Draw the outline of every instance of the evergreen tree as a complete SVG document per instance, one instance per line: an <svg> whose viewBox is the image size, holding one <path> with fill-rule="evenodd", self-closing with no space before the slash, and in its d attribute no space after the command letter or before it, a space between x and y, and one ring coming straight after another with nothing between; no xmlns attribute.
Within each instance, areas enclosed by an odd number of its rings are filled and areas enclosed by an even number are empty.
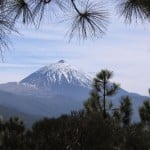
<svg viewBox="0 0 150 150"><path fill-rule="evenodd" d="M108 70L101 70L101 72L99 72L96 76L96 78L94 78L94 82L93 84L94 88L98 93L100 97L99 101L100 100L102 104L103 116L105 120L107 114L106 113L107 109L106 111L107 108L106 99L108 96L111 96L115 94L119 87L119 85L115 83L110 83L110 80L113 76L113 72L112 72Z"/></svg>
<svg viewBox="0 0 150 150"><path fill-rule="evenodd" d="M150 124L150 101L144 101L142 106L139 108L139 112L141 120L143 123L149 122Z"/></svg>
<svg viewBox="0 0 150 150"><path fill-rule="evenodd" d="M97 113L102 112L102 105L100 99L100 97L97 91L96 90L92 90L90 94L90 97L86 100L84 104L85 110L87 114L93 113Z"/></svg>
<svg viewBox="0 0 150 150"><path fill-rule="evenodd" d="M25 129L23 122L18 118L14 117L16 118L11 118L7 121L4 124L3 122L3 126L2 133L3 133L1 139L2 139L1 144L1 148L4 150L18 150L23 148L24 135Z"/></svg>
<svg viewBox="0 0 150 150"><path fill-rule="evenodd" d="M126 97L122 97L122 98L120 106L121 121L122 122L124 127L126 127L130 125L131 121L132 107L131 98L128 96L124 96Z"/></svg>
<svg viewBox="0 0 150 150"><path fill-rule="evenodd" d="M143 102L143 104L139 109L139 114L142 122L145 123L150 123L150 100L147 100ZM150 94L150 88L149 90L149 96Z"/></svg>
<svg viewBox="0 0 150 150"><path fill-rule="evenodd" d="M120 109L113 109L112 119L113 118L115 124L120 125L121 121L121 116Z"/></svg>
<svg viewBox="0 0 150 150"><path fill-rule="evenodd" d="M46 118L37 122L36 121L30 130L24 130L23 124L17 119L12 118L8 121L0 123L0 149L5 150L52 150L100 150L98 149L107 150L149 150L150 146L150 132L147 130L143 130L143 126L139 123L131 124L125 128L119 125L114 123L112 119L105 120L102 118L100 113L92 113L89 115L85 115L84 111L75 112L75 111L70 114L61 116L57 118Z"/></svg>
<svg viewBox="0 0 150 150"><path fill-rule="evenodd" d="M111 96L115 94L119 87L119 85L115 83L111 83L110 80L112 78L113 74L111 71L107 70L101 70L101 72L99 72L96 76L93 81L93 91L94 91L91 95L91 96L87 101L85 104L86 111L87 109L89 111L102 112L104 120L105 119L106 119L108 113L107 112L107 108L108 110L110 105L111 107L111 103L108 103L107 98L107 97Z"/></svg>

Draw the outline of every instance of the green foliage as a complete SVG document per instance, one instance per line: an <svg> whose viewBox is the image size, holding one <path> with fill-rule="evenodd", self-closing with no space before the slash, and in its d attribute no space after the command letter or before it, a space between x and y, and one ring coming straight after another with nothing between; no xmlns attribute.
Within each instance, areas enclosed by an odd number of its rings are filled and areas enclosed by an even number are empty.
<svg viewBox="0 0 150 150"><path fill-rule="evenodd" d="M121 123L122 115L121 117L120 109L114 109L112 115L112 117L114 121L117 125L120 125Z"/></svg>
<svg viewBox="0 0 150 150"><path fill-rule="evenodd" d="M0 136L0 148L4 150L10 150L8 149L14 150L18 150L23 148L24 132L25 129L22 121L17 118L9 118L11 119L6 122L1 124L0 127L1 125Z"/></svg>
<svg viewBox="0 0 150 150"><path fill-rule="evenodd" d="M115 83L111 83L110 80L112 78L113 74L111 71L107 70L100 70L102 71L98 73L94 79L93 84L93 91L91 93L90 98L86 101L84 107L85 105L85 109L88 113L91 112L101 112L103 115L104 120L105 118L109 116L108 111L111 107L111 103L108 102L106 98L115 94L119 87L119 85Z"/></svg>
<svg viewBox="0 0 150 150"><path fill-rule="evenodd" d="M87 113L88 114L92 113L90 112L95 113L101 113L102 111L102 104L99 104L102 102L98 99L100 99L100 97L97 91L92 91L89 98L85 101L84 106Z"/></svg>
<svg viewBox="0 0 150 150"><path fill-rule="evenodd" d="M144 128L139 124L134 124L132 125L127 127L124 132L124 137L125 135L124 141L125 139L124 143L125 142L124 148L128 150L135 150L133 149L140 150L149 150L150 146L150 144L149 140L150 136L149 132L148 132L142 129Z"/></svg>
<svg viewBox="0 0 150 150"><path fill-rule="evenodd" d="M145 124L146 123L150 124L150 100L147 100L143 102L143 104L139 109L139 113L141 121ZM148 91L150 96L150 89Z"/></svg>
<svg viewBox="0 0 150 150"><path fill-rule="evenodd" d="M63 115L57 118L45 118L34 123L31 129L26 129L22 121L18 118L11 118L7 121L0 120L0 150L63 150L124 150L150 150L150 130L147 130L146 126L149 121L149 114L150 102L146 100L141 107L142 112L141 115L142 116L144 110L144 119L140 122L135 124L131 123L132 108L131 99L127 96L122 98L120 102L120 106L118 109L114 109L113 114L109 114L106 120L100 112L104 110L99 103L100 94L92 92L92 97L85 102L85 106L86 110L74 111L67 115ZM150 127L150 124L147 125Z"/></svg>
<svg viewBox="0 0 150 150"><path fill-rule="evenodd" d="M113 145L113 132L111 124L109 122L105 122L98 114L87 116L86 116L82 113L74 112L74 113L68 116L63 116L57 119L45 119L39 122L35 123L35 124L32 129L33 134L33 138L35 141L34 145L35 145L37 149L52 149L59 150L61 147L61 150L67 150L65 149L74 150L85 150L83 149L89 150L106 149L111 149Z"/></svg>
<svg viewBox="0 0 150 150"><path fill-rule="evenodd" d="M120 108L121 120L124 126L129 126L131 122L132 108L131 98L128 96L122 98Z"/></svg>
<svg viewBox="0 0 150 150"><path fill-rule="evenodd" d="M144 101L142 106L139 108L139 112L140 116L142 122L149 122L150 124L150 101Z"/></svg>
<svg viewBox="0 0 150 150"><path fill-rule="evenodd" d="M69 115L64 115L58 118L52 118L50 119L46 118L42 120L38 121L34 123L31 129L26 130L20 120L13 118L6 122L0 122L0 149L5 150L42 150L40 149L47 150L87 150L100 150L98 149L107 150L120 150L118 149L125 150L149 150L150 146L149 137L150 139L150 132L144 130L143 126L139 123L140 124L131 124L125 128L119 125L114 122L113 118L108 119L104 120L99 113L95 113L85 114L84 111L74 112Z"/></svg>

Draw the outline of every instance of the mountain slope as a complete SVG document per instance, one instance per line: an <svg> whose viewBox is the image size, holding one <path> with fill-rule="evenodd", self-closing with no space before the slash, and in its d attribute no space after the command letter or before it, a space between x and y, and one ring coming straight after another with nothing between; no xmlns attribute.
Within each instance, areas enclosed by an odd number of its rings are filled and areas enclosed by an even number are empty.
<svg viewBox="0 0 150 150"><path fill-rule="evenodd" d="M0 115L4 121L9 119L11 117L17 117L22 120L23 120L23 121L25 125L25 126L30 127L31 127L34 122L42 118L42 117L29 114L21 112L16 109L9 107L0 105Z"/></svg>
<svg viewBox="0 0 150 150"><path fill-rule="evenodd" d="M77 101L71 98L67 97L60 96L56 96L51 98L39 97L32 96L16 95L15 94L6 92L0 91L0 106L3 106L8 108L13 109L19 112L24 113L28 115L38 116L39 118L44 117L55 117L60 115L61 114L68 113L72 110L76 110L81 108L82 107L82 103L81 101Z"/></svg>
<svg viewBox="0 0 150 150"><path fill-rule="evenodd" d="M39 89L33 85L27 84L21 84L17 82L7 82L9 83L0 84L0 90L3 91L13 93L20 95L37 95L38 92L39 94Z"/></svg>

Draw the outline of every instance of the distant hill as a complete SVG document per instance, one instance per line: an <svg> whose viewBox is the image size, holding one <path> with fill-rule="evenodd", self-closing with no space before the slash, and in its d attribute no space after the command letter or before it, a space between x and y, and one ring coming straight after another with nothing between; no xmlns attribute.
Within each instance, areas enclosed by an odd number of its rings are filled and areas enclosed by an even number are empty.
<svg viewBox="0 0 150 150"><path fill-rule="evenodd" d="M1 91L0 92L0 106L9 109L9 107L11 112L14 111L14 114L18 114L22 113L29 116L35 116L35 118L50 117L56 117L60 115L60 114L69 113L71 112L69 111L76 110L82 108L82 101L78 101L74 100L71 98L57 95L53 97L49 98L42 97L28 96L20 95L16 95L12 93ZM4 117L6 112L7 115L7 112L3 111L0 110L0 111Z"/></svg>
<svg viewBox="0 0 150 150"><path fill-rule="evenodd" d="M31 127L34 122L42 118L43 117L31 115L20 112L19 111L15 109L10 107L2 106L0 104L0 115L4 121L9 120L10 117L17 117L21 119L21 121L22 119L26 127Z"/></svg>

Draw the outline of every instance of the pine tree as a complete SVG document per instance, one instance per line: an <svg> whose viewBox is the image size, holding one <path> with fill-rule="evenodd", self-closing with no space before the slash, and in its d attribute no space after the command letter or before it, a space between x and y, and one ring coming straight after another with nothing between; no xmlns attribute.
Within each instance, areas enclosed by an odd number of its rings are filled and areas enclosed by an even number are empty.
<svg viewBox="0 0 150 150"><path fill-rule="evenodd" d="M150 122L150 101L144 101L142 106L139 108L139 112L141 120L143 123L148 122Z"/></svg>
<svg viewBox="0 0 150 150"><path fill-rule="evenodd" d="M131 98L129 96L125 96L124 98L123 96L121 102L120 107L121 121L122 122L124 127L129 126L131 122L132 107Z"/></svg>
<svg viewBox="0 0 150 150"><path fill-rule="evenodd" d="M9 150L9 149L13 150L22 149L23 144L23 140L25 128L23 123L20 119L15 117L16 118L11 118L7 121L4 123L3 124L3 128L2 143L2 149L5 150Z"/></svg>
<svg viewBox="0 0 150 150"><path fill-rule="evenodd" d="M101 70L101 72L99 72L96 76L93 81L93 90L94 92L89 96L91 96L87 101L85 104L86 111L87 110L95 112L102 112L103 115L102 115L105 120L107 116L107 108L108 110L110 105L111 107L111 103L108 104L107 97L111 96L115 94L119 87L119 85L115 83L111 83L110 80L112 78L113 74L111 71L107 70Z"/></svg>
<svg viewBox="0 0 150 150"><path fill-rule="evenodd" d="M92 92L91 90L90 97L85 101L84 106L87 114L90 114L92 112L93 113L97 113L102 112L102 103L101 105L99 98L100 100L100 97L97 91L93 90Z"/></svg>
<svg viewBox="0 0 150 150"><path fill-rule="evenodd" d="M146 123L150 123L150 100L147 100L143 102L143 104L139 109L139 113L141 121L145 124ZM149 92L149 96L150 94L150 88L148 92Z"/></svg>

